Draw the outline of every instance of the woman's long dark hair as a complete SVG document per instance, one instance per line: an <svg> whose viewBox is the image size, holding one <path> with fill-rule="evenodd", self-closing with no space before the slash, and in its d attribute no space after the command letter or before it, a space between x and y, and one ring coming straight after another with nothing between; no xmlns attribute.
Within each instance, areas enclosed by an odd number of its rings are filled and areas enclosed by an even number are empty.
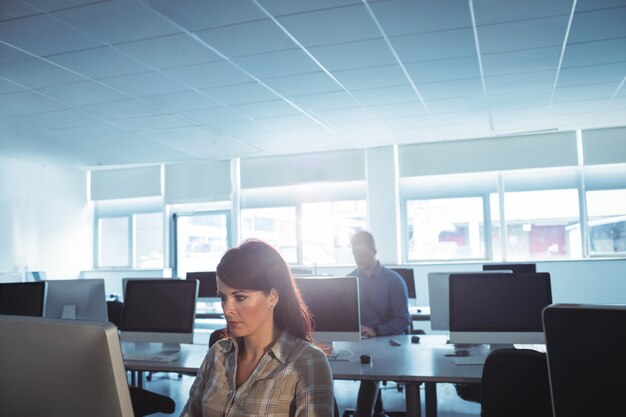
<svg viewBox="0 0 626 417"><path fill-rule="evenodd" d="M248 239L238 247L228 250L222 258L217 267L217 275L220 280L231 288L244 290L263 291L268 295L273 288L279 293L279 300L274 309L274 322L279 328L286 330L294 336L310 342L312 341L312 321L310 313L302 298L289 269L286 263L277 250L267 243L256 239Z"/></svg>

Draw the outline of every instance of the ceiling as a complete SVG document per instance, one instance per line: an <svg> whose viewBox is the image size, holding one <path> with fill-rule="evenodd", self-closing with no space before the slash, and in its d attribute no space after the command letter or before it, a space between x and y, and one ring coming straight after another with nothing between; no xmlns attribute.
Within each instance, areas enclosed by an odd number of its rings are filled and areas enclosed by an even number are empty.
<svg viewBox="0 0 626 417"><path fill-rule="evenodd" d="M11 155L46 156L84 167L262 156L505 135L533 132L626 125L626 0L382 0L378 1L332 0L0 0L0 153Z"/></svg>

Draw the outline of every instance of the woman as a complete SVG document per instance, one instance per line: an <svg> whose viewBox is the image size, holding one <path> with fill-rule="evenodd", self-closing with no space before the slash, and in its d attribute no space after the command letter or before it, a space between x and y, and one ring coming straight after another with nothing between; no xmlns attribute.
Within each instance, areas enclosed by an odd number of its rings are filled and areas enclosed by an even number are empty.
<svg viewBox="0 0 626 417"><path fill-rule="evenodd" d="M296 287L287 265L278 252L268 244L257 240L248 240L240 246L227 251L217 267L217 286L227 324L228 338L218 341L209 351L190 390L190 397L180 417L282 416L331 417L333 413L333 390L331 370L324 352L311 345L311 317Z"/></svg>

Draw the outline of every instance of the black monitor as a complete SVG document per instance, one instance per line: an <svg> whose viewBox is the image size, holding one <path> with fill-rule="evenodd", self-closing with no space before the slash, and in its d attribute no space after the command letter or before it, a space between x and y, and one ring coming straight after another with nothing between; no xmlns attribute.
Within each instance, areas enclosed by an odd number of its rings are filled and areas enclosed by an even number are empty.
<svg viewBox="0 0 626 417"><path fill-rule="evenodd" d="M193 343L193 334L198 281L194 280L166 279L129 279L126 283L126 291L120 324L121 336L123 341L170 344ZM174 346L170 347L175 350Z"/></svg>
<svg viewBox="0 0 626 417"><path fill-rule="evenodd" d="M414 270L411 268L392 268L390 269L399 274L403 279L406 284L408 292L408 299L416 299L416 293L414 275Z"/></svg>
<svg viewBox="0 0 626 417"><path fill-rule="evenodd" d="M198 298L201 299L215 299L206 301L213 301L218 298L217 291L217 279L215 271L208 271L206 272L187 272L186 277L187 280L196 279L199 283Z"/></svg>
<svg viewBox="0 0 626 417"><path fill-rule="evenodd" d="M361 331L360 326L359 294L358 277L321 277L309 278L297 277L295 281L305 303L313 316L314 324L314 338L319 341L327 342L338 341L356 341L360 340Z"/></svg>
<svg viewBox="0 0 626 417"><path fill-rule="evenodd" d="M626 305L589 305L555 304L546 308L543 313L543 321L546 338L547 355L553 407L553 415L557 417L626 416L626 400L624 400L626 367L625 351L626 341Z"/></svg>
<svg viewBox="0 0 626 417"><path fill-rule="evenodd" d="M552 303L550 277L549 273L521 274L478 273L470 275L451 274L449 278L450 338L451 343L514 344L540 344L545 343L541 316L543 308Z"/></svg>
<svg viewBox="0 0 626 417"><path fill-rule="evenodd" d="M0 416L46 416L133 417L133 411L116 327L110 323L86 322L74 320L63 320L28 317L0 316L0 412Z"/></svg>
<svg viewBox="0 0 626 417"><path fill-rule="evenodd" d="M536 263L495 263L493 264L484 264L482 267L483 271L500 270L509 270L515 273L536 273Z"/></svg>
<svg viewBox="0 0 626 417"><path fill-rule="evenodd" d="M55 280L47 281L48 285L45 313L45 318L69 319L108 322L108 314L107 310L104 279L74 279L72 280Z"/></svg>
<svg viewBox="0 0 626 417"><path fill-rule="evenodd" d="M45 282L29 282L25 283L0 283L0 315L8 315L29 316L42 317L45 310L45 303L47 286Z"/></svg>

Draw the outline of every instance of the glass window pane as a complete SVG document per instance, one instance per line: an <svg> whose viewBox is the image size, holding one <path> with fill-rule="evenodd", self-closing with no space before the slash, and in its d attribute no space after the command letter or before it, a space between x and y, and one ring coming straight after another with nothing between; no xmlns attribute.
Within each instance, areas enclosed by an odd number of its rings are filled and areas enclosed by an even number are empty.
<svg viewBox="0 0 626 417"><path fill-rule="evenodd" d="M274 207L272 208L250 208L241 210L241 235L242 241L248 238L257 238L266 241L275 247L281 254L286 261L290 263L297 263L296 211L295 207Z"/></svg>
<svg viewBox="0 0 626 417"><path fill-rule="evenodd" d="M98 244L98 267L130 267L129 250L129 217L122 217L100 218L98 221L98 233L99 237Z"/></svg>
<svg viewBox="0 0 626 417"><path fill-rule="evenodd" d="M531 260L551 258L569 258L582 256L579 217L578 190L573 189L549 190L516 192L504 193L504 212L506 224L507 242L507 260ZM497 211L497 205L492 204L492 215L495 220L500 216L494 216ZM494 241L494 251L497 246Z"/></svg>
<svg viewBox="0 0 626 417"><path fill-rule="evenodd" d="M587 204L590 248L591 255L622 255L626 254L626 190L622 189L611 190L589 191L586 194Z"/></svg>
<svg viewBox="0 0 626 417"><path fill-rule="evenodd" d="M306 265L316 265L350 264L354 262L351 250L350 239L355 232L367 228L365 200L353 201L302 203L302 224L303 258L302 263Z"/></svg>
<svg viewBox="0 0 626 417"><path fill-rule="evenodd" d="M182 215L177 218L177 275L184 278L187 272L208 271L215 271L217 265L229 246L229 216L225 213L220 212L216 213L207 213L188 215Z"/></svg>
<svg viewBox="0 0 626 417"><path fill-rule="evenodd" d="M134 215L134 267L142 269L160 269L164 267L163 250L163 213L152 213L138 214Z"/></svg>
<svg viewBox="0 0 626 417"><path fill-rule="evenodd" d="M407 200L408 254L408 260L463 259L484 258L484 236L483 199L479 197L471 197L467 198L432 199L424 200Z"/></svg>

